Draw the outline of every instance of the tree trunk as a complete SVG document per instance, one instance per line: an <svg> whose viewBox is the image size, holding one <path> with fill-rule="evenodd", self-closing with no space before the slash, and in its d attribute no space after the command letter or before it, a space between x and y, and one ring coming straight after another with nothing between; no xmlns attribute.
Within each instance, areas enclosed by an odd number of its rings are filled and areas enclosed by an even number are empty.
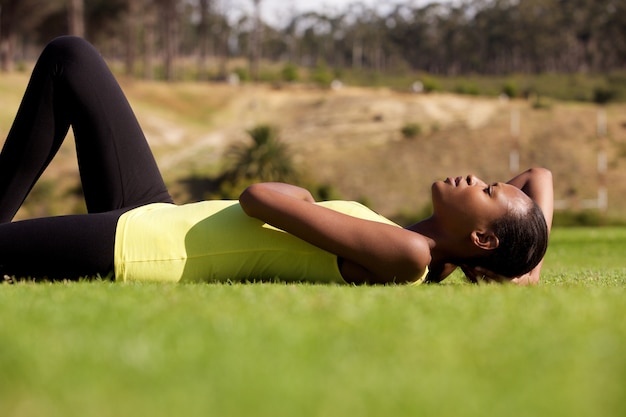
<svg viewBox="0 0 626 417"><path fill-rule="evenodd" d="M14 5L12 2L8 2L8 4L0 5L0 68L2 72L9 72L13 70L14 61L15 39L15 33L13 29L14 13Z"/></svg>
<svg viewBox="0 0 626 417"><path fill-rule="evenodd" d="M164 58L164 75L166 80L173 81L175 77L174 68L177 52L177 23L176 0L163 0L163 36Z"/></svg>
<svg viewBox="0 0 626 417"><path fill-rule="evenodd" d="M125 69L126 75L130 76L134 75L135 62L138 38L139 22L139 12L141 7L140 0L128 0L127 3L128 8L127 15L127 29Z"/></svg>
<svg viewBox="0 0 626 417"><path fill-rule="evenodd" d="M154 78L154 50L156 25L158 20L157 13L154 6L151 2L151 0L144 1L143 25L143 67L144 79L151 80Z"/></svg>
<svg viewBox="0 0 626 417"><path fill-rule="evenodd" d="M253 0L255 9L254 14L254 24L250 48L250 74L253 81L258 81L259 73L259 66L261 54L261 19L260 14L261 4L261 0Z"/></svg>
<svg viewBox="0 0 626 417"><path fill-rule="evenodd" d="M211 5L211 0L199 0L200 10L200 20L198 28L198 45L199 49L198 64L198 80L205 80L208 78L207 73L207 64L209 44L209 13Z"/></svg>
<svg viewBox="0 0 626 417"><path fill-rule="evenodd" d="M359 70L362 68L362 64L363 48L362 44L359 40L355 40L352 45L352 68L355 69Z"/></svg>
<svg viewBox="0 0 626 417"><path fill-rule="evenodd" d="M84 0L68 0L68 30L69 34L76 36L85 37L84 5Z"/></svg>

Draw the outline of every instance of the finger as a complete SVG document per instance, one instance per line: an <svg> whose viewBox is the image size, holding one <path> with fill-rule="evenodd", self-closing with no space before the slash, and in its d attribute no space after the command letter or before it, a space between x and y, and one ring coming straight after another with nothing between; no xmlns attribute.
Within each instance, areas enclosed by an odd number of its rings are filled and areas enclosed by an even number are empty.
<svg viewBox="0 0 626 417"><path fill-rule="evenodd" d="M466 265L460 265L461 268L464 273L465 277L472 283L478 283L478 274L477 274L475 269L471 268Z"/></svg>

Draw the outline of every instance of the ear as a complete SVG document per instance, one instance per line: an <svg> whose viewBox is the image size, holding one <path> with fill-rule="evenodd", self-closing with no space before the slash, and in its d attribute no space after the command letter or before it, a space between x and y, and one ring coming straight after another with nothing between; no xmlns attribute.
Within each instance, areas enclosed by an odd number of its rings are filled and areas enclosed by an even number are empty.
<svg viewBox="0 0 626 417"><path fill-rule="evenodd" d="M471 235L471 239L473 244L477 247L481 249L487 250L491 250L496 249L499 245L499 240L497 236L491 231L473 231Z"/></svg>

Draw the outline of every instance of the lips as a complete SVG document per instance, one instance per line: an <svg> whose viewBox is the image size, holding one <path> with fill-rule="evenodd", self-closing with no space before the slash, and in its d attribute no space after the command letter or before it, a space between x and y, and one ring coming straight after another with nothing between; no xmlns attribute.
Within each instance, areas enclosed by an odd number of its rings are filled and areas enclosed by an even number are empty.
<svg viewBox="0 0 626 417"><path fill-rule="evenodd" d="M449 177L444 180L444 182L455 187L457 187L464 181L466 181L468 185L470 182L469 176L467 177L459 176L454 178L453 177Z"/></svg>
<svg viewBox="0 0 626 417"><path fill-rule="evenodd" d="M454 186L457 187L462 180L462 177L455 177L457 178L448 177L444 182Z"/></svg>

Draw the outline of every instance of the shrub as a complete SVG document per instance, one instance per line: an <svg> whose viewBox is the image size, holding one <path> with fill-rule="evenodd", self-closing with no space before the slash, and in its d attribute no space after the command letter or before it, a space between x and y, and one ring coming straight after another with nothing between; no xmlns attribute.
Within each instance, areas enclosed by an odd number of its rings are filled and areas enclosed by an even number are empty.
<svg viewBox="0 0 626 417"><path fill-rule="evenodd" d="M402 127L401 132L404 138L407 139L413 139L420 135L421 133L421 126L417 123L407 123Z"/></svg>
<svg viewBox="0 0 626 417"><path fill-rule="evenodd" d="M551 104L547 101L537 94L534 99L532 104L532 108L534 109L541 110L546 110L551 108Z"/></svg>
<svg viewBox="0 0 626 417"><path fill-rule="evenodd" d="M479 95L480 93L479 89L477 85L473 83L464 83L457 85L455 88L455 92L459 94L470 95Z"/></svg>
<svg viewBox="0 0 626 417"><path fill-rule="evenodd" d="M614 99L615 93L611 88L600 86L602 87L596 87L593 92L593 101L598 104L605 104Z"/></svg>
<svg viewBox="0 0 626 417"><path fill-rule="evenodd" d="M610 217L596 209L588 209L586 210L559 210L554 212L553 225L555 227L587 227L610 226L618 226L623 227L625 223L623 219Z"/></svg>
<svg viewBox="0 0 626 417"><path fill-rule="evenodd" d="M240 82L249 81L251 78L249 72L246 68L240 67L234 69L234 73L238 76Z"/></svg>
<svg viewBox="0 0 626 417"><path fill-rule="evenodd" d="M502 89L502 93L507 95L508 97L512 98L517 97L518 93L518 89L516 84L512 81L508 81L503 85Z"/></svg>
<svg viewBox="0 0 626 417"><path fill-rule="evenodd" d="M323 183L325 184L320 184L314 187L312 187L313 189L314 196L317 201L337 200L341 199L341 195L334 185L327 183Z"/></svg>
<svg viewBox="0 0 626 417"><path fill-rule="evenodd" d="M251 141L235 143L228 148L226 155L232 162L232 166L223 175L224 180L236 185L251 182L267 181L296 182L299 176L290 151L287 145L279 139L277 129L270 125L259 125L248 131Z"/></svg>
<svg viewBox="0 0 626 417"><path fill-rule="evenodd" d="M322 86L329 86L334 77L331 71L323 60L320 60L317 64L312 73L311 76L312 81Z"/></svg>
<svg viewBox="0 0 626 417"><path fill-rule="evenodd" d="M281 72L282 81L293 82L298 80L299 73L298 75L298 69L296 65L292 63L287 63L283 68Z"/></svg>
<svg viewBox="0 0 626 417"><path fill-rule="evenodd" d="M429 92L441 91L442 90L441 86L438 81L433 78L429 77L423 77L421 81L422 81L423 87L423 91L428 93Z"/></svg>

